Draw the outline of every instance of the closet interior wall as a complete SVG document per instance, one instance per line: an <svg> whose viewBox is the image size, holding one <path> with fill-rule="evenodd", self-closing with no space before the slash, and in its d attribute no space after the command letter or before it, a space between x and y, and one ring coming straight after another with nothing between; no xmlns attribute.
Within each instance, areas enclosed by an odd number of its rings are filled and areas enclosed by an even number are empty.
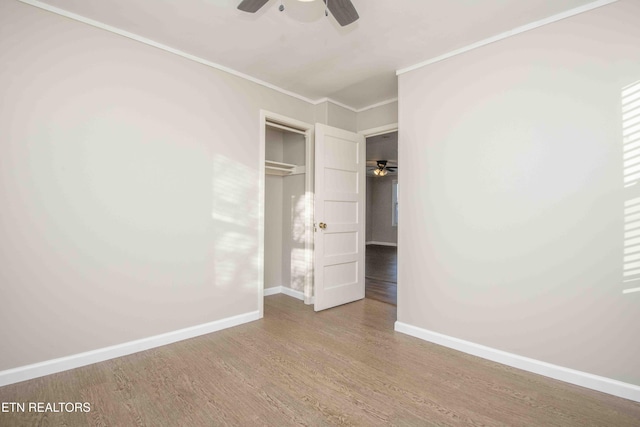
<svg viewBox="0 0 640 427"><path fill-rule="evenodd" d="M300 292L304 292L304 284L307 271L305 260L305 171L304 173L306 144L304 135L268 127L266 127L265 160L298 166L291 174L271 175L268 170L265 178L265 227L264 284L265 289L281 286Z"/></svg>

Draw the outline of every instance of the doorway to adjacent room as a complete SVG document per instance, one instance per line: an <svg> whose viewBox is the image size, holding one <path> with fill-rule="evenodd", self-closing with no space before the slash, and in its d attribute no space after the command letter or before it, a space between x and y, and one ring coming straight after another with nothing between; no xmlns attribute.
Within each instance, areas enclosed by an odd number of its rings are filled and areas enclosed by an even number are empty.
<svg viewBox="0 0 640 427"><path fill-rule="evenodd" d="M365 272L365 297L395 305L397 304L397 291L398 287L397 270L398 249L397 245L398 209L397 197L399 185L398 180L398 134L397 129L393 129L367 137L366 142L367 176L366 211L366 235Z"/></svg>

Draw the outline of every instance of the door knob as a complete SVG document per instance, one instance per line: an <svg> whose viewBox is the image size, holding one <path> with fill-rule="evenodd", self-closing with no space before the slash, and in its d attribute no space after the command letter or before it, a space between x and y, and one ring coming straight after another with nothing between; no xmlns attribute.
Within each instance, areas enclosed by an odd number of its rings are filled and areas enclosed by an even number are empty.
<svg viewBox="0 0 640 427"><path fill-rule="evenodd" d="M319 225L320 228L323 229L323 230L327 228L327 224L322 222L320 222Z"/></svg>

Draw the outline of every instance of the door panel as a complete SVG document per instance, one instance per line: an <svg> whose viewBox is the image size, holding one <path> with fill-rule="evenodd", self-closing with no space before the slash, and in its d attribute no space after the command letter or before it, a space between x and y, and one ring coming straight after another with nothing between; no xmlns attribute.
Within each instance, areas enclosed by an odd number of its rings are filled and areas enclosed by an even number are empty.
<svg viewBox="0 0 640 427"><path fill-rule="evenodd" d="M315 311L322 310L364 298L364 257L365 179L365 138L361 135L316 123L315 148L316 153L315 174L315 260L314 267L315 289Z"/></svg>
<svg viewBox="0 0 640 427"><path fill-rule="evenodd" d="M335 192L350 193L357 193L358 179L357 172L348 171L331 169L327 169L325 172L325 186Z"/></svg>
<svg viewBox="0 0 640 427"><path fill-rule="evenodd" d="M331 265L325 266L325 282L326 280L325 290L328 290L357 282L357 277L358 269L357 262L353 261L348 261L343 263L338 263Z"/></svg>
<svg viewBox="0 0 640 427"><path fill-rule="evenodd" d="M357 252L358 248L358 232L336 232L329 234L325 234L324 239L324 252L325 256L339 255L344 254L352 254Z"/></svg>
<svg viewBox="0 0 640 427"><path fill-rule="evenodd" d="M358 219L358 202L345 201L325 200L325 209L324 222L331 223L332 225L341 224L355 224Z"/></svg>

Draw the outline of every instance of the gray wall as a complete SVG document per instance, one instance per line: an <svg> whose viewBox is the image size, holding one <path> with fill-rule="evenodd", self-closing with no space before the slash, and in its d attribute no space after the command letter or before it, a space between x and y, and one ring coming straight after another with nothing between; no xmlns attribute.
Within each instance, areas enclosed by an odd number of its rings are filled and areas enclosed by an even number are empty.
<svg viewBox="0 0 640 427"><path fill-rule="evenodd" d="M314 121L314 107L303 101L141 43L14 1L1 1L0 6L0 192L0 370L7 369L126 342L258 310L258 270L259 112L261 108L310 123Z"/></svg>
<svg viewBox="0 0 640 427"><path fill-rule="evenodd" d="M358 130L358 114L351 110L338 105L328 100L319 103L314 106L315 118L315 122L355 132ZM378 114L374 117L381 118L385 116L382 114Z"/></svg>
<svg viewBox="0 0 640 427"><path fill-rule="evenodd" d="M357 115L357 127L358 131L373 129L385 125L398 123L398 102L392 102L377 107L361 111Z"/></svg>
<svg viewBox="0 0 640 427"><path fill-rule="evenodd" d="M367 231L366 242L397 244L397 231L398 227L392 225L392 184L394 180L398 180L398 175L392 176L388 175L384 177L367 177Z"/></svg>
<svg viewBox="0 0 640 427"><path fill-rule="evenodd" d="M327 125L354 132L357 132L357 113L335 104L331 102L328 102L327 111Z"/></svg>
<svg viewBox="0 0 640 427"><path fill-rule="evenodd" d="M637 326L640 322L640 293L623 295L623 227L623 202L640 194L637 186L623 189L621 90L640 79L640 1L621 1L486 46L399 76L399 160L404 178L400 199L398 321L527 357L635 384L640 384L640 343Z"/></svg>

